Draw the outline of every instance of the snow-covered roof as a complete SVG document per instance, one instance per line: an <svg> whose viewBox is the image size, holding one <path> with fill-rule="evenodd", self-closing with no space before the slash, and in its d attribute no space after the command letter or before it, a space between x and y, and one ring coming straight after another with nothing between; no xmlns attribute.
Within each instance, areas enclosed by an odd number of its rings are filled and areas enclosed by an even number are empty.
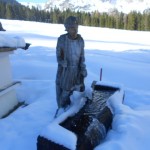
<svg viewBox="0 0 150 150"><path fill-rule="evenodd" d="M24 48L26 45L25 40L22 38L18 36L14 36L6 34L0 34L0 49L5 49L6 51L11 50L13 50L19 48Z"/></svg>

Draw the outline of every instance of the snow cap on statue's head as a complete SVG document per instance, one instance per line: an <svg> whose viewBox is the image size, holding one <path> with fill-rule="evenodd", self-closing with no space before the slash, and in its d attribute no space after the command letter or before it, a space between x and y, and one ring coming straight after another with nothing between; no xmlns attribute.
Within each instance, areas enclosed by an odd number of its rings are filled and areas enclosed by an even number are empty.
<svg viewBox="0 0 150 150"><path fill-rule="evenodd" d="M66 30L70 27L78 27L78 22L77 18L73 16L69 16L68 19L67 17L64 23L64 27L65 25Z"/></svg>

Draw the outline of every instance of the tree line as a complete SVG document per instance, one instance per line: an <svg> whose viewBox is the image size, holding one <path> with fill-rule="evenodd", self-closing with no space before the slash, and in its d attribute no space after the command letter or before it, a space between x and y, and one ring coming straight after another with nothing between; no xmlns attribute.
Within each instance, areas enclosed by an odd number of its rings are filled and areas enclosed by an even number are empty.
<svg viewBox="0 0 150 150"><path fill-rule="evenodd" d="M133 11L128 14L126 14L122 12L118 12L117 10L113 10L113 11L109 13L104 13L106 12L101 13L97 11L89 13L90 12L75 12L68 9L64 11L62 11L56 8L49 11L41 10L35 7L30 8L22 5L13 5L2 2L0 2L0 18L5 19L12 19L19 20L34 21L52 23L63 24L65 19L66 18L71 15L78 17L80 26L81 25L88 26L103 27L119 29L131 30L146 31L150 31L150 9L145 10L143 13L137 12L138 11Z"/></svg>

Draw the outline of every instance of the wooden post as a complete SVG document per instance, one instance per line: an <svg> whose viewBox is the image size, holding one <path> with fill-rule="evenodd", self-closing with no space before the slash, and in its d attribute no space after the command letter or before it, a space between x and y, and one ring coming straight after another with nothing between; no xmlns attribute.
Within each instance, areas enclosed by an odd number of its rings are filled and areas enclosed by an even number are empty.
<svg viewBox="0 0 150 150"><path fill-rule="evenodd" d="M102 81L102 68L100 68L100 81Z"/></svg>

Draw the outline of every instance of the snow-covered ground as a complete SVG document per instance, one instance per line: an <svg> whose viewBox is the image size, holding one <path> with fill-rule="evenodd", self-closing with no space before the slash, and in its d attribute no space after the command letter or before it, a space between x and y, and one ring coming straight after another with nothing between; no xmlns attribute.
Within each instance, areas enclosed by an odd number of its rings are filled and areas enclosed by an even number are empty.
<svg viewBox="0 0 150 150"><path fill-rule="evenodd" d="M85 40L85 53L88 75L85 81L86 91L89 91L91 84L93 80L99 81L99 76L100 68L103 68L103 73L102 82L121 85L125 91L125 99L123 104L117 101L111 102L114 110L114 117L111 130L108 133L106 138L100 145L95 148L95 150L144 150L149 149L150 145L150 128L149 130L150 122L150 45L148 37L150 37L150 32L131 31L102 28L79 26L79 32ZM37 136L41 134L44 128L49 125L53 119L57 108L55 90L55 78L57 67L55 50L57 39L59 35L65 33L63 25L11 20L5 20L1 19L3 26L7 31L5 32L0 32L0 35L6 35L10 34L15 36L19 36L25 39L26 42L32 44L27 51L20 49L16 50L14 54L10 56L12 67L13 79L22 82L22 84L17 90L17 95L19 100L22 101L29 105L25 107L21 107L6 118L0 120L0 150L36 150ZM64 137L61 141L65 143Z"/></svg>

